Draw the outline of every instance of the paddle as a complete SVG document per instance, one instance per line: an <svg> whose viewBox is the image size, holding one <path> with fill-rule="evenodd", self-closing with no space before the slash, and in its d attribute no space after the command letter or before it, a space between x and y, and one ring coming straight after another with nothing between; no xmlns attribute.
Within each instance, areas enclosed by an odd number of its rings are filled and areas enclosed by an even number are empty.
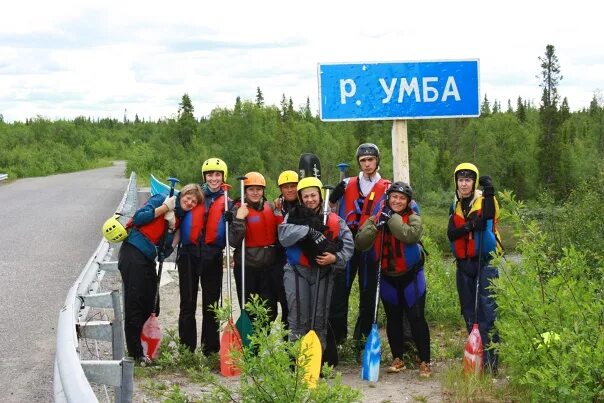
<svg viewBox="0 0 604 403"><path fill-rule="evenodd" d="M361 378L366 381L377 382L379 378L379 373L381 358L381 342L377 322L377 314L379 301L381 273L382 267L383 250L386 228L382 227L379 257L377 271L377 279L375 299L374 318L371 331L366 341L365 348L363 353L361 373Z"/></svg>
<svg viewBox="0 0 604 403"><path fill-rule="evenodd" d="M299 158L299 166L298 168L300 179L313 176L321 180L321 165L320 160L318 156L312 153L302 153Z"/></svg>
<svg viewBox="0 0 604 403"><path fill-rule="evenodd" d="M245 236L243 237L241 251L241 313L235 324L243 341L243 346L246 347L249 345L250 341L249 337L253 334L253 329L251 321L245 307L246 300L245 287ZM241 204L244 204L244 195L245 189L244 182L247 178L244 176L239 177L241 185Z"/></svg>
<svg viewBox="0 0 604 403"><path fill-rule="evenodd" d="M314 299L311 322L311 326L309 332L301 339L301 350L302 354L301 359L304 355L307 359L306 362L303 362L305 375L304 378L309 388L315 388L320 375L322 356L322 348L320 340L314 329L318 302L320 277L320 267L313 265L317 272L316 277L314 291ZM329 187L325 187L326 193L324 203L324 210L323 224L326 225L329 212Z"/></svg>
<svg viewBox="0 0 604 403"><path fill-rule="evenodd" d="M242 347L241 338L233 322L232 313L232 305L231 307L230 316L224 328L220 343L220 349L219 353L220 361L220 371L223 376L228 377L236 376L240 374L240 370L232 359L237 350L241 353ZM228 221L225 224L226 250L227 284L230 305L232 302L231 278L230 263L230 249L228 237L229 227ZM222 186L224 193L225 212L228 211L228 184L223 184Z"/></svg>
<svg viewBox="0 0 604 403"><path fill-rule="evenodd" d="M159 291L164 258L164 251L168 228L168 223L165 221L165 229L159 244L158 259L159 265L157 277L157 287L154 301L153 310L150 316L146 321L143 326L140 337L143 350L143 355L151 359L157 358L162 336L160 325L157 317L159 297ZM169 194L171 198L174 194L174 189L175 185L179 180L171 177L167 179L171 183Z"/></svg>
<svg viewBox="0 0 604 403"><path fill-rule="evenodd" d="M483 369L483 345L479 329L478 318L478 304L481 266L482 260L482 249L484 232L480 230L478 240L479 244L478 249L479 254L478 259L478 266L476 282L475 302L474 323L471 331L468 336L465 347L464 356L464 374L467 375L471 374L480 375Z"/></svg>

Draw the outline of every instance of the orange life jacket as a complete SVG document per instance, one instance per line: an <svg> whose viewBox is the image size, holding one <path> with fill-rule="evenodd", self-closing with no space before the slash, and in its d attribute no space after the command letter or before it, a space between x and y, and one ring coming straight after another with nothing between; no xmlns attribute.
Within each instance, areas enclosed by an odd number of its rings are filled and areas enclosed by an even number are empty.
<svg viewBox="0 0 604 403"><path fill-rule="evenodd" d="M275 245L277 242L277 227L278 223L277 218L274 214L268 202L264 202L262 211L258 211L252 208L249 208L249 212L246 218L246 224L245 243L246 247L261 247Z"/></svg>
<svg viewBox="0 0 604 403"><path fill-rule="evenodd" d="M167 225L163 215L160 215L152 220L150 223L136 227L154 246L159 246L159 242L165 231ZM178 228L180 224L180 219L176 217L176 224L175 228Z"/></svg>

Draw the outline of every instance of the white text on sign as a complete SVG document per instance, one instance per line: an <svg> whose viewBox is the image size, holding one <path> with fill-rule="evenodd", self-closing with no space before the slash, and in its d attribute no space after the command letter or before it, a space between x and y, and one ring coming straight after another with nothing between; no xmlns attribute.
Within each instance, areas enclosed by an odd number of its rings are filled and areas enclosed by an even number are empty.
<svg viewBox="0 0 604 403"><path fill-rule="evenodd" d="M461 100L456 82L454 76L448 76L441 97L438 90L433 85L438 82L438 77L422 77L422 81L421 92L417 77L413 77L410 82L405 78L392 78L388 84L385 78L379 78L378 80L384 93L384 96L381 101L384 105L392 100L398 87L398 95L396 99L398 103L403 103L405 95L411 98L414 98L415 102L435 102L439 100L445 103L451 96L456 102ZM356 82L352 79L340 79L340 104L346 104L348 98L352 98L356 92ZM360 100L355 103L359 104Z"/></svg>

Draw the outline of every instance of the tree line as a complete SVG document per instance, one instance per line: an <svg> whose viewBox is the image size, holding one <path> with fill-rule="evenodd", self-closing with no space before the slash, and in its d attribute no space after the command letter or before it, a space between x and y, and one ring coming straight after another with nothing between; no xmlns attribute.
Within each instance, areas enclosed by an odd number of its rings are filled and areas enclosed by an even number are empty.
<svg viewBox="0 0 604 403"><path fill-rule="evenodd" d="M348 162L351 174L358 170L353 156L359 143L375 142L381 150L381 172L384 177L392 177L391 121L323 122L311 112L309 101L296 109L292 100L284 95L280 105L265 105L261 89L257 88L255 100L236 99L233 107L215 108L210 115L199 120L194 117L194 108L188 95L184 93L175 116L154 122L139 120L95 119L80 117L70 120L51 121L40 117L10 124L0 121L0 170L14 177L37 176L101 166L114 159L128 160L128 171L135 170L144 181L152 173L159 177L176 176L185 181L199 181L201 164L208 157L217 156L225 160L231 173L230 182L238 175L254 170L263 173L270 183L269 190L276 192L276 177L284 169L296 169L300 152L315 152L322 160L324 181L334 183L338 180L337 163ZM493 176L498 189L512 189L521 200L536 199L546 192L556 200L564 199L582 181L597 175L604 152L604 104L595 94L590 107L570 113L567 99L560 100L557 89L562 78L554 47L548 44L544 56L540 57L543 94L540 105L535 106L519 97L513 106L509 99L505 112L497 100L491 103L485 94L479 118L408 120L410 178L418 198L429 204L437 204L445 197L448 205L453 184L452 170L459 162L472 161L486 174Z"/></svg>

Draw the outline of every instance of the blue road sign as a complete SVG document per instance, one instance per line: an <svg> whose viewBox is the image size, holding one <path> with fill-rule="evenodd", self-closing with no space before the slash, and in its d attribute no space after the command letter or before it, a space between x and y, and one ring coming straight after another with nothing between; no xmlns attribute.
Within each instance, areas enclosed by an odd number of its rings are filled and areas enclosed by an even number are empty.
<svg viewBox="0 0 604 403"><path fill-rule="evenodd" d="M337 63L318 64L320 118L325 121L353 120L407 119L470 117L479 116L479 59L470 60L343 64Z"/></svg>

